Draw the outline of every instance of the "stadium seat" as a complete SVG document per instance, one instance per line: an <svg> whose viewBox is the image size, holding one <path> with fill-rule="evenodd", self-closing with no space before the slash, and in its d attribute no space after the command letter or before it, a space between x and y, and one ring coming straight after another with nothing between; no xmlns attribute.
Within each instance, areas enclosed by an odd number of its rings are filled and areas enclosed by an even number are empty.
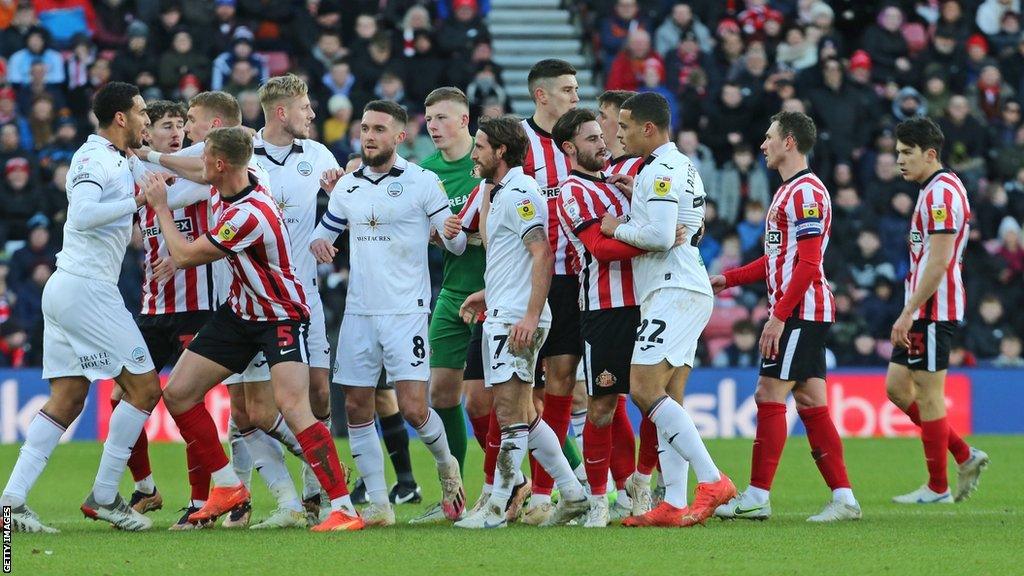
<svg viewBox="0 0 1024 576"><path fill-rule="evenodd" d="M291 67L290 59L288 53L281 51L270 51L258 53L266 58L269 70L270 76L277 76L287 73Z"/></svg>
<svg viewBox="0 0 1024 576"><path fill-rule="evenodd" d="M738 321L747 319L749 315L746 309L741 306L734 306L725 308L716 308L713 312L703 334L706 339L722 338L723 337L727 338L731 337L733 324Z"/></svg>

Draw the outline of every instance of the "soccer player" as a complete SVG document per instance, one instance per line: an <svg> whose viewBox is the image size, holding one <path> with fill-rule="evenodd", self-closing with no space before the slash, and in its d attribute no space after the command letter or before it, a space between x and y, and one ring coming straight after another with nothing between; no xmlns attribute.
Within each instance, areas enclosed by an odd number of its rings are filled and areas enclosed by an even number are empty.
<svg viewBox="0 0 1024 576"><path fill-rule="evenodd" d="M575 258L572 245L559 223L555 204L561 183L569 174L571 167L569 160L553 141L550 132L556 121L567 111L575 108L579 101L575 67L563 60L547 59L535 63L528 75L528 86L536 108L534 115L521 122L530 143L522 165L523 173L535 179L547 203L548 223L547 232L554 258L553 276L548 296L552 317L551 329L540 353L544 371L543 385L543 416L561 442L565 442L571 418L572 398L576 371L581 355L579 332L579 287L573 263ZM551 477L534 462L532 495L523 516L524 523L535 525L543 524L552 512L551 493L554 484ZM572 443L566 452L574 457L570 463L575 469L581 462Z"/></svg>
<svg viewBox="0 0 1024 576"><path fill-rule="evenodd" d="M606 174L624 174L634 177L643 166L643 158L626 154L622 144L618 137L618 119L620 110L623 103L636 93L631 91L621 90L608 90L598 96L598 112L597 119L610 154Z"/></svg>
<svg viewBox="0 0 1024 576"><path fill-rule="evenodd" d="M755 282L767 281L770 314L761 334L760 348L762 359L755 397L757 405L757 426L752 455L750 487L715 511L716 517L766 520L771 516L770 489L787 438L786 399L792 393L818 468L833 496L822 512L807 519L815 523L861 519L861 509L853 494L843 458L843 446L827 406L825 343L830 325L835 319L834 298L824 274L823 261L830 234L832 211L829 193L819 178L808 169L807 155L816 141L816 128L812 119L800 112L781 112L773 116L760 148L770 169L777 170L784 182L776 192L766 218L763 256L751 263L710 278L715 293L730 287Z"/></svg>
<svg viewBox="0 0 1024 576"><path fill-rule="evenodd" d="M928 118L915 118L896 125L897 163L904 179L921 185L910 228L910 270L905 283L905 306L893 327L891 337L894 347L886 378L888 397L920 427L929 479L927 484L912 492L893 498L894 502L905 504L949 503L965 500L977 487L980 475L990 460L985 452L969 446L947 422L944 389L951 343L957 324L962 321L966 307L966 296L962 276L962 258L969 234L970 208L967 192L957 175L941 165L940 158L944 137L937 125ZM947 450L952 453L958 466L958 482L955 496L950 492L947 475Z"/></svg>
<svg viewBox="0 0 1024 576"><path fill-rule="evenodd" d="M449 450L443 423L427 402L429 343L426 339L430 300L430 283L427 259L427 246L431 229L439 230L446 248L461 255L467 240L436 175L398 156L395 149L404 139L408 116L402 107L391 101L375 100L365 106L361 121L363 167L341 177L339 171L329 172L323 187L333 191L328 209L314 233L310 247L319 262L329 263L337 252L332 243L349 226L351 272L344 316L340 330L334 382L345 386L350 446L371 502L363 511L367 525L385 526L395 524L394 511L388 499L382 453L374 421L374 393L382 363L390 379L394 381L400 409L406 421L414 427L434 457L442 487L442 506L447 519L459 519L466 503L458 462Z"/></svg>
<svg viewBox="0 0 1024 576"><path fill-rule="evenodd" d="M17 461L0 499L0 506L11 506L11 523L16 531L53 533L26 504L26 498L68 426L80 415L92 380L113 378L125 393L122 401L114 408L93 489L80 508L87 517L108 522L120 529L134 531L149 529L153 521L132 509L117 490L131 452L149 415L160 399L160 383L144 339L116 288L124 255L132 234L133 216L144 198L137 196L130 166L137 160L126 157L128 149L141 147L144 128L149 124L145 102L134 85L111 81L96 93L92 108L100 127L73 156L66 184L69 203L64 231L64 247L57 256L57 269L43 291L44 344L42 376L50 381L51 395L31 423Z"/></svg>
<svg viewBox="0 0 1024 576"><path fill-rule="evenodd" d="M641 323L636 336L630 368L630 392L634 401L656 426L663 454L660 460L667 487L683 469L682 460L688 461L698 480L693 506L686 507L686 500L671 498L671 493L654 509L641 516L632 516L622 521L625 526L689 526L703 522L720 506L736 494L734 484L715 466L688 412L666 392L674 381L683 388L694 361L698 339L710 317L713 306L713 292L697 247L703 231L705 190L694 165L670 142L670 115L667 101L656 93L640 93L625 101L620 110L618 135L627 153L645 157L645 165L634 180L625 175L615 175L613 183L632 193L630 221L622 222L610 214L603 215L601 233L650 252L633 259L634 282L641 308ZM686 242L674 246L676 225L687 227Z"/></svg>
<svg viewBox="0 0 1024 576"><path fill-rule="evenodd" d="M151 174L144 188L148 204L156 211L171 255L178 267L190 267L228 257L233 274L229 300L200 331L179 360L164 392L164 400L186 443L194 445L199 465L211 474L214 486L204 507L188 517L194 523L213 520L249 499L249 492L231 466L219 442L213 421L202 401L207 391L232 373L242 372L261 349L270 367L275 400L290 428L301 431L296 435L305 456L331 500L332 512L314 531L359 530L364 525L352 505L329 429L313 416L309 403L308 330L309 309L304 300L304 290L292 264L288 232L274 200L247 168L253 151L252 138L242 127L213 129L207 136L203 154L205 179L215 186L223 203L214 230L190 243L174 226L162 179Z"/></svg>
<svg viewBox="0 0 1024 576"><path fill-rule="evenodd" d="M479 174L489 182L490 207L480 211L486 218L481 227L486 243L485 289L468 297L460 310L464 320L473 321L486 309L487 317L483 327L483 337L486 385L492 388L501 434L501 448L494 485L488 502L457 523L457 527L478 529L506 527L506 506L516 485L520 466L528 450L555 479L561 494L558 504L545 521L544 525L563 525L587 511L588 503L584 490L561 450L561 442L547 423L537 415L532 399L531 387L535 378L536 360L553 317L546 299L554 259L546 234L548 222L546 200L539 192L536 181L524 174L522 164L529 144L527 136L518 119L512 116L481 120L474 144L473 159Z"/></svg>
<svg viewBox="0 0 1024 576"><path fill-rule="evenodd" d="M490 393L483 386L483 373L466 364L467 351L472 329L459 318L459 308L467 296L483 288L484 252L477 233L469 237L465 252L459 256L444 250L442 283L428 328L430 348L430 402L444 424L450 450L457 460L463 473L468 439L466 419L462 404L465 377L467 401L474 428L487 426L491 405ZM472 149L473 139L469 131L469 105L465 94L457 87L440 87L428 94L425 100L425 125L437 151L422 162L422 167L434 173L440 178L453 212L460 212L480 179L473 175ZM417 523L441 520L444 516L439 503L412 521Z"/></svg>

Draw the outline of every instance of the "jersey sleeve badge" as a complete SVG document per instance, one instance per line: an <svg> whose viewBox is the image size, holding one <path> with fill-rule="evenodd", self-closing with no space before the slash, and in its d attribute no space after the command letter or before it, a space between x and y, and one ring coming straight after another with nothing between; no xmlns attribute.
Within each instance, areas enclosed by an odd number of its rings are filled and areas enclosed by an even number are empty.
<svg viewBox="0 0 1024 576"><path fill-rule="evenodd" d="M937 223L945 222L948 216L948 212L945 204L933 204L930 209L932 220Z"/></svg>
<svg viewBox="0 0 1024 576"><path fill-rule="evenodd" d="M570 220L571 225L574 229L580 226L583 222L581 214L580 207L575 197L570 197L563 202L563 207Z"/></svg>
<svg viewBox="0 0 1024 576"><path fill-rule="evenodd" d="M665 176L658 176L653 183L653 192L656 196L663 197L669 193L671 189L671 177Z"/></svg>
<svg viewBox="0 0 1024 576"><path fill-rule="evenodd" d="M801 211L801 219L821 219L821 210L819 204L816 202L811 202L802 204Z"/></svg>
<svg viewBox="0 0 1024 576"><path fill-rule="evenodd" d="M537 215L536 208L531 200L527 198L518 202L516 206L517 212L524 221L528 221L534 219Z"/></svg>
<svg viewBox="0 0 1024 576"><path fill-rule="evenodd" d="M237 227L232 222L225 222L221 226L216 235L221 241L228 242L234 238L238 231Z"/></svg>

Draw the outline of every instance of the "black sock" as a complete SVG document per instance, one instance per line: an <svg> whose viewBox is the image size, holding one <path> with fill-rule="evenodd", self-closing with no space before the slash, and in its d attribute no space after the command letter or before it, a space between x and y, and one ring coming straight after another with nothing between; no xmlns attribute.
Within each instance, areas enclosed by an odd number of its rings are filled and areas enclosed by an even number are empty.
<svg viewBox="0 0 1024 576"><path fill-rule="evenodd" d="M404 420L399 412L387 417L381 417L380 421L384 442L387 449L399 482L408 483L415 483L412 470L409 448L409 437Z"/></svg>

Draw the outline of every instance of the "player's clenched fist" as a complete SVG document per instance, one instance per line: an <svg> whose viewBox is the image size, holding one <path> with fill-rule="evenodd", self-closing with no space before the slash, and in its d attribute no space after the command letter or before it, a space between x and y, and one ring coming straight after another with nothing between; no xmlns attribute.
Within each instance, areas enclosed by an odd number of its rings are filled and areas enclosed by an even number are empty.
<svg viewBox="0 0 1024 576"><path fill-rule="evenodd" d="M155 209L167 206L167 186L165 181L166 175L153 172L149 172L144 176L142 191L145 198L145 203Z"/></svg>
<svg viewBox="0 0 1024 576"><path fill-rule="evenodd" d="M310 245L310 250L318 263L324 264L332 262L337 253L337 249L325 239L314 239Z"/></svg>
<svg viewBox="0 0 1024 576"><path fill-rule="evenodd" d="M333 168L325 171L322 175L320 181L320 187L326 192L330 194L333 190L336 184L345 173L343 169L339 168Z"/></svg>
<svg viewBox="0 0 1024 576"><path fill-rule="evenodd" d="M462 229L462 222L458 215L453 214L446 219L444 225L444 230L443 232L446 238L450 240L456 237Z"/></svg>

